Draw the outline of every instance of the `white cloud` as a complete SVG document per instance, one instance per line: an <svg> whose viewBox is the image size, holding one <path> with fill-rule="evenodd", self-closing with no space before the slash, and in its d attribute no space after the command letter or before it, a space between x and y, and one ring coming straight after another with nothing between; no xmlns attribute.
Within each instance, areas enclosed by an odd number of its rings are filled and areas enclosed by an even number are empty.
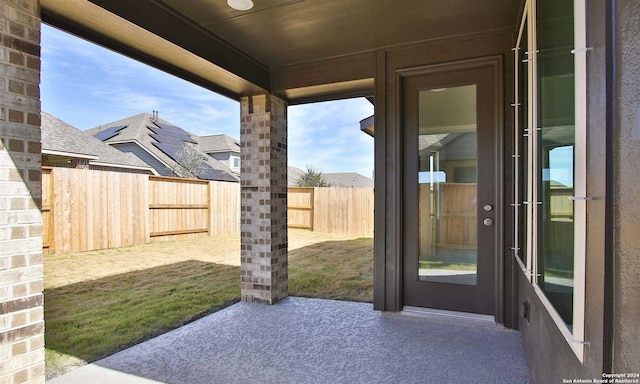
<svg viewBox="0 0 640 384"><path fill-rule="evenodd" d="M135 61L45 25L42 32L43 92L43 108L80 128L88 128L143 112L160 111L161 117L175 124L201 135L208 134L225 133L237 138L239 134L239 107L237 102Z"/></svg>
<svg viewBox="0 0 640 384"><path fill-rule="evenodd" d="M348 99L344 100L289 107L289 164L304 169L307 164L311 164L320 168L325 172L343 172L354 171L370 177L373 168L373 139L359 130L359 121L373 114L373 106L365 99Z"/></svg>

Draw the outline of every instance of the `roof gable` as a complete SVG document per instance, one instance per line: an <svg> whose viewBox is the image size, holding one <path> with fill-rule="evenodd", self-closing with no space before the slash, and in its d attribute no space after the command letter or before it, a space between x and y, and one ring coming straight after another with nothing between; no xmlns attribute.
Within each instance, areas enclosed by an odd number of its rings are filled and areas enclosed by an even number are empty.
<svg viewBox="0 0 640 384"><path fill-rule="evenodd" d="M216 135L204 136L199 137L199 141L200 147L203 152L208 153L231 152L240 153L240 142L229 135L223 134Z"/></svg>
<svg viewBox="0 0 640 384"><path fill-rule="evenodd" d="M133 169L146 168L152 170L148 165L133 155L128 154L124 154L99 140L44 111L41 113L42 139L42 147L43 153L51 152L64 153L69 155L69 157L76 157L91 158L94 162L121 167L130 167Z"/></svg>
<svg viewBox="0 0 640 384"><path fill-rule="evenodd" d="M240 180L227 166L213 158L205 154L200 145L201 138L191 133L186 130L156 116L146 113L142 113L87 130L96 137L104 137L104 142L112 145L131 142L143 148L163 163L170 169L175 170L179 168L176 156L185 144L191 145L200 152L205 160L203 179L236 182Z"/></svg>

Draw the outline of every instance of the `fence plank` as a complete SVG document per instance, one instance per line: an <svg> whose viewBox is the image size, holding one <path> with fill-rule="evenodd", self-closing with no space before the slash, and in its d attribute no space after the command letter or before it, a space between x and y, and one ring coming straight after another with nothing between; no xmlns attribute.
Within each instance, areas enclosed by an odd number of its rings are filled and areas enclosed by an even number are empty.
<svg viewBox="0 0 640 384"><path fill-rule="evenodd" d="M100 194L96 194L97 199L94 199L94 212L98 213L95 223L98 223L99 228L99 233L97 234L100 238L100 249L107 248L109 247L109 233L111 232L109 223L108 210L109 208L107 204L110 195L108 190L109 182L108 178L109 172L96 172L94 175L94 180L98 182Z"/></svg>
<svg viewBox="0 0 640 384"><path fill-rule="evenodd" d="M71 184L69 169L62 169L60 173L63 177L61 179L61 195L58 203L61 209L59 211L62 213L60 225L58 228L62 228L61 235L66 241L60 243L58 248L62 250L65 254L71 252L71 211L72 205L70 185Z"/></svg>
<svg viewBox="0 0 640 384"><path fill-rule="evenodd" d="M96 186L92 179L94 179L93 172L86 174L85 208L86 216L85 234L86 238L85 249L95 249L95 219L96 221L94 205L95 207L95 195L96 193L95 188Z"/></svg>
<svg viewBox="0 0 640 384"><path fill-rule="evenodd" d="M313 230L313 219L314 205L313 201L314 193L314 188L304 187L288 187L288 227L293 228L300 228Z"/></svg>
<svg viewBox="0 0 640 384"><path fill-rule="evenodd" d="M183 179L149 176L149 221L150 225L149 232L152 241L160 240L190 238L195 233L199 233L212 231L210 222L212 217L209 206L211 200L210 182L199 180ZM239 211L239 206L233 208Z"/></svg>
<svg viewBox="0 0 640 384"><path fill-rule="evenodd" d="M193 238L207 234L231 234L240 232L240 183L233 183L183 179L105 171L63 168L43 169L43 242L50 252L64 253L125 246L164 240ZM288 194L289 212L289 227L300 227L318 231L367 236L373 236L373 189L359 188L301 188L291 187Z"/></svg>
<svg viewBox="0 0 640 384"><path fill-rule="evenodd" d="M369 237L373 236L374 213L373 211L374 193L372 188L340 188L330 187L328 188L314 188L313 231L333 233L348 234Z"/></svg>
<svg viewBox="0 0 640 384"><path fill-rule="evenodd" d="M211 208L209 213L211 232L221 234L231 234L240 232L240 186L238 183L218 182L211 182L210 189L210 199Z"/></svg>
<svg viewBox="0 0 640 384"><path fill-rule="evenodd" d="M72 183L74 188L74 196L79 197L72 199L76 205L75 214L75 229L73 238L78 240L73 246L74 252L77 252L81 250L87 249L87 230L88 226L87 217L87 186L86 188L87 180L87 169L80 169L79 172L74 172L75 179Z"/></svg>
<svg viewBox="0 0 640 384"><path fill-rule="evenodd" d="M53 206L52 198L53 190L52 185L53 181L52 168L42 168L42 205L43 227L43 253L50 253L54 252L53 245Z"/></svg>

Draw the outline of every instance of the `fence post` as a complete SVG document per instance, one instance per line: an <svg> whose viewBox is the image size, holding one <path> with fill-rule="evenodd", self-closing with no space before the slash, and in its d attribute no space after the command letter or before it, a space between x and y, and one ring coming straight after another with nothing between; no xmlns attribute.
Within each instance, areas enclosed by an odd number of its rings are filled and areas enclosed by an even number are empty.
<svg viewBox="0 0 640 384"><path fill-rule="evenodd" d="M315 218L315 214L314 213L316 209L315 202L315 192L316 188L314 187L315 188L311 188L309 199L310 199L310 204L309 204L311 208L310 211L310 231L314 231L316 227L314 222Z"/></svg>
<svg viewBox="0 0 640 384"><path fill-rule="evenodd" d="M212 235L213 222L213 217L212 200L213 202L212 193L212 189L213 191L212 185L213 181L209 181L207 185L207 225L208 233L207 231L208 237Z"/></svg>
<svg viewBox="0 0 640 384"><path fill-rule="evenodd" d="M143 202L144 208L144 243L150 243L151 239L150 234L150 193L151 193L150 189L152 184L150 181L150 175L146 175L143 179L144 187L144 204Z"/></svg>
<svg viewBox="0 0 640 384"><path fill-rule="evenodd" d="M43 193L42 197L43 205L42 203L43 226L43 248L46 248L46 253L55 253L54 220L55 220L54 199L54 172L53 168L42 168Z"/></svg>

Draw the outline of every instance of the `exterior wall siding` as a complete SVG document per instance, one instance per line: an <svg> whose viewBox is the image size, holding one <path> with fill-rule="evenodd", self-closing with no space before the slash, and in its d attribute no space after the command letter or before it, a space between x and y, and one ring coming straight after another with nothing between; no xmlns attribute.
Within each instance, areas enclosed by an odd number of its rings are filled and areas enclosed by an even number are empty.
<svg viewBox="0 0 640 384"><path fill-rule="evenodd" d="M571 380L576 379L599 378L601 374L593 373L597 376L591 376L580 363L534 290L522 271L519 271L519 290L521 302L527 302L529 306L530 320L520 318L519 327L527 359L534 383L562 383L564 379Z"/></svg>
<svg viewBox="0 0 640 384"><path fill-rule="evenodd" d="M233 171L235 172L239 172L240 168L234 166L234 160L239 158L238 154L232 155L231 153L227 152L222 152L218 153L209 153L209 155L220 162L228 167Z"/></svg>
<svg viewBox="0 0 640 384"><path fill-rule="evenodd" d="M241 97L241 215L241 297L243 301L274 304L288 295L288 269L287 204L287 104L276 96L268 95Z"/></svg>
<svg viewBox="0 0 640 384"><path fill-rule="evenodd" d="M614 149L615 153L613 205L614 223L613 245L614 249L613 304L613 362L612 371L618 373L638 372L640 368L640 281L640 221L640 137L640 96L638 85L640 79L640 53L637 49L640 45L640 9L636 0L617 0L616 5L616 46L617 76L616 82L617 94L616 106L617 128L614 133Z"/></svg>
<svg viewBox="0 0 640 384"><path fill-rule="evenodd" d="M223 163L228 166L229 166L229 161L230 155L231 154L222 152L220 153L209 153L210 156Z"/></svg>
<svg viewBox="0 0 640 384"><path fill-rule="evenodd" d="M167 169L166 165L159 161L139 146L133 143L122 143L120 144L112 144L112 148L113 147L123 152L132 153L158 172L159 175L164 176L177 176L171 170Z"/></svg>
<svg viewBox="0 0 640 384"><path fill-rule="evenodd" d="M0 106L0 383L44 383L43 266L42 247L41 180L40 107L40 21L38 0L25 0L17 1L1 0L0 5L0 98L3 102Z"/></svg>

